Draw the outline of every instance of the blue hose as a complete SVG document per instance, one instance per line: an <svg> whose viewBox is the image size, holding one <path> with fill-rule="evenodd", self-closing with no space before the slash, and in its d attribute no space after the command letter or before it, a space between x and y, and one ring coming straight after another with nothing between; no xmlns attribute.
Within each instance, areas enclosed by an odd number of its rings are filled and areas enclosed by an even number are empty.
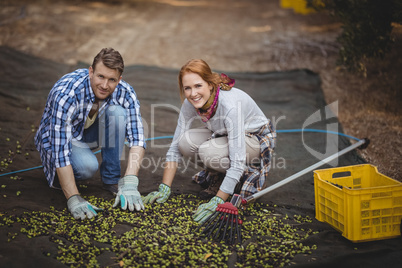
<svg viewBox="0 0 402 268"><path fill-rule="evenodd" d="M361 141L358 138L338 132L316 129L286 129L284 130L278 130L275 132L280 133L292 133L307 132L322 133L326 133L333 134L346 137L357 141ZM41 168L43 168L43 166L38 166L30 168L2 174L0 174L0 177L24 172L33 170ZM172 136L158 136L160 137L155 137L146 139L146 141L154 140L167 139L171 139L174 137ZM97 150L99 151L94 152L94 154L97 154L101 152L101 150Z"/></svg>
<svg viewBox="0 0 402 268"><path fill-rule="evenodd" d="M278 130L275 132L280 133L287 133L304 132L309 132L324 133L328 133L337 135L346 137L352 139L357 140L355 141L360 141L360 139L346 134L332 131L316 129L289 129L287 130Z"/></svg>

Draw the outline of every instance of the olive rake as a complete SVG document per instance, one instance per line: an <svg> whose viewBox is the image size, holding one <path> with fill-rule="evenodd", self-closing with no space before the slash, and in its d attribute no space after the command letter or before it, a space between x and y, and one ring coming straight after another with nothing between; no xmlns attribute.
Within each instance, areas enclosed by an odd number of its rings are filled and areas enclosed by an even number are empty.
<svg viewBox="0 0 402 268"><path fill-rule="evenodd" d="M344 154L357 148L363 149L367 147L369 143L369 139L363 139L334 154L281 181L263 190L243 199L240 195L236 194L233 195L230 202L226 202L223 204L219 204L214 213L202 224L195 230L197 231L202 229L201 234L214 240L220 241L224 241L228 244L233 245L236 241L240 244L242 240L241 235L241 228L243 221L239 213L239 209L243 204L244 208L249 203L262 196L316 169L321 166L330 162Z"/></svg>

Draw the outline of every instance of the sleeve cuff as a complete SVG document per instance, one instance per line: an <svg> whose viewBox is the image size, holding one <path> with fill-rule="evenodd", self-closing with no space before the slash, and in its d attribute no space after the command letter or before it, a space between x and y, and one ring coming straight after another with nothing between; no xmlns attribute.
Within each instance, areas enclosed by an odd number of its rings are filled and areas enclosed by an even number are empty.
<svg viewBox="0 0 402 268"><path fill-rule="evenodd" d="M225 178L222 183L220 187L220 190L227 194L232 195L236 186L238 182L236 180L229 177L225 177Z"/></svg>

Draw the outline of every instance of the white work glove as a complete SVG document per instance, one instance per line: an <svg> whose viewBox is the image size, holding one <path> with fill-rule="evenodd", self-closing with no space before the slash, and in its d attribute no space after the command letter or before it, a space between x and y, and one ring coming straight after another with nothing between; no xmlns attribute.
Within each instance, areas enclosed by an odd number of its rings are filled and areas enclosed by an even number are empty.
<svg viewBox="0 0 402 268"><path fill-rule="evenodd" d="M219 204L224 204L224 203L223 199L217 196L215 196L207 203L201 204L193 215L193 220L200 223L204 223L216 210Z"/></svg>
<svg viewBox="0 0 402 268"><path fill-rule="evenodd" d="M90 219L95 216L96 216L98 211L103 211L103 210L94 206L77 194L70 197L67 201L67 205L68 209L74 218L83 220L86 218Z"/></svg>
<svg viewBox="0 0 402 268"><path fill-rule="evenodd" d="M118 183L118 192L113 207L116 207L121 202L121 207L124 211L128 207L130 211L134 211L134 207L138 211L145 209L142 201L141 196L137 189L138 185L138 177L134 175L127 175L120 179Z"/></svg>
<svg viewBox="0 0 402 268"><path fill-rule="evenodd" d="M163 203L166 202L169 197L171 193L171 189L168 185L161 183L159 186L158 191L155 191L150 193L145 197L143 198L143 202L146 204L151 204L155 201L159 203Z"/></svg>

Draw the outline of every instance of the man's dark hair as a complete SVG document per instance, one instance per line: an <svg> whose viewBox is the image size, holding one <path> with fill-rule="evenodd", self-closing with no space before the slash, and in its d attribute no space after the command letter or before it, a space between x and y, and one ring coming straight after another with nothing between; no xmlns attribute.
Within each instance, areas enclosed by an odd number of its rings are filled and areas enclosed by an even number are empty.
<svg viewBox="0 0 402 268"><path fill-rule="evenodd" d="M108 68L116 70L122 75L122 74L124 70L124 62L122 57L120 53L112 48L103 48L95 57L92 64L92 67L95 71L96 65L97 63L101 61Z"/></svg>

